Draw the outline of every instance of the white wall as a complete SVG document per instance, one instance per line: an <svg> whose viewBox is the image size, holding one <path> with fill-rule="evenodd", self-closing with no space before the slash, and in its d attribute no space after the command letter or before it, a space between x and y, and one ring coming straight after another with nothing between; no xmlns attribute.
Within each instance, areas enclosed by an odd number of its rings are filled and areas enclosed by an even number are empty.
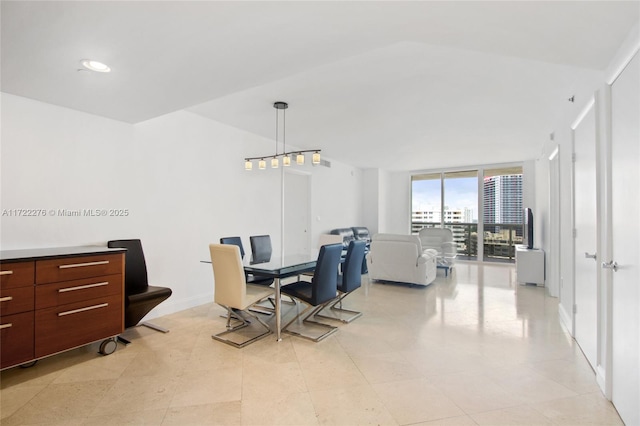
<svg viewBox="0 0 640 426"><path fill-rule="evenodd" d="M312 181L312 213L311 222L313 239L312 246L316 248L319 234L329 233L331 229L358 226L364 226L363 207L364 197L362 192L363 172L360 170L336 161L331 160L331 168L322 167L320 166L313 168Z"/></svg>
<svg viewBox="0 0 640 426"><path fill-rule="evenodd" d="M363 174L362 190L363 196L363 210L364 226L368 227L371 234L381 232L379 220L380 216L380 200L379 191L380 169L364 169Z"/></svg>
<svg viewBox="0 0 640 426"><path fill-rule="evenodd" d="M172 287L173 296L153 311L150 317L177 311L213 300L213 278L210 265L199 263L209 257L207 245L223 236L240 235L248 247L248 235L271 233L276 253L280 246L280 172L275 170L244 171L243 158L270 152L273 146L271 141L188 112L180 111L135 125L127 124L7 94L1 94L1 190L0 209L42 209L48 212L63 209L128 209L127 217L65 217L48 215L44 217L0 216L0 246L3 250L12 249L99 244L104 245L109 239L140 238L143 243L151 283ZM362 222L361 175L360 170L332 161L332 168L304 166L312 175L312 235L340 226L349 226Z"/></svg>
<svg viewBox="0 0 640 426"><path fill-rule="evenodd" d="M384 232L402 234L409 234L411 231L411 173L407 172L389 172L387 176L389 190L388 190L385 202L387 213Z"/></svg>

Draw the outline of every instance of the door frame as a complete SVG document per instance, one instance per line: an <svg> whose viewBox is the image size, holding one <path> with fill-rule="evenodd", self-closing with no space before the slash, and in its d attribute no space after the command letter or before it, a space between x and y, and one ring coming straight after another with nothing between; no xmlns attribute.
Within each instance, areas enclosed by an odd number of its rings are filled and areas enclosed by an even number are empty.
<svg viewBox="0 0 640 426"><path fill-rule="evenodd" d="M595 356L593 368L596 374L596 378L601 388L604 389L604 378L605 372L601 365L603 360L603 323L604 301L602 295L602 286L600 263L602 255L602 241L601 234L603 230L602 222L603 218L603 209L600 202L602 192L603 160L600 154L602 147L602 129L606 126L602 126L603 118L602 97L599 91L595 91L571 125L572 153L572 195L571 199L573 236L572 241L572 261L573 275L572 290L573 298L572 321L572 334L577 343L576 336L577 332L576 311L577 294L576 271L577 266L576 261L577 252L576 241L577 228L576 215L576 157L576 130L588 114L593 110L594 118L595 184L595 197L596 215L595 219L596 233L595 243L596 265L595 269L596 287L595 291L596 299L596 317Z"/></svg>
<svg viewBox="0 0 640 426"><path fill-rule="evenodd" d="M550 253L547 254L549 274L547 282L549 295L554 297L558 297L560 304L562 301L562 294L560 287L562 272L562 262L560 262L562 242L561 231L562 233L561 214L562 210L561 189L560 150L559 144L549 156L549 206L550 212L549 243Z"/></svg>

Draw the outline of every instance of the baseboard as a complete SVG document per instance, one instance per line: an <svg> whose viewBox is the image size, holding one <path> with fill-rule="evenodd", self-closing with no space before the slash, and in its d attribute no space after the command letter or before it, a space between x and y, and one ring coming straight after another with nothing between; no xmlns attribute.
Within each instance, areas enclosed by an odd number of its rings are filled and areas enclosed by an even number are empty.
<svg viewBox="0 0 640 426"><path fill-rule="evenodd" d="M603 394L606 395L606 387L605 383L606 379L606 373L600 364L599 364L595 370L597 383Z"/></svg>
<svg viewBox="0 0 640 426"><path fill-rule="evenodd" d="M573 337L574 333L573 332L573 319L571 314L567 313L563 306L564 305L559 304L558 307L559 315L562 325L564 325L567 330L572 337Z"/></svg>

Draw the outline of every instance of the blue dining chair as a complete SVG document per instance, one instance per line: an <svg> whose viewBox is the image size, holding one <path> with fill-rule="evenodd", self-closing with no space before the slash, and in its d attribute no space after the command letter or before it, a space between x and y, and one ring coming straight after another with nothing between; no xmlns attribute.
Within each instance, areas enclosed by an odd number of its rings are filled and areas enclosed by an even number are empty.
<svg viewBox="0 0 640 426"><path fill-rule="evenodd" d="M254 262L267 262L271 259L272 251L272 247L270 235L259 235L257 236L250 236L250 241L252 252L252 257Z"/></svg>
<svg viewBox="0 0 640 426"><path fill-rule="evenodd" d="M220 244L230 244L238 246L240 250L241 258L244 258L245 254L241 237L237 236L231 237L224 237L220 238ZM273 278L267 278L254 276L254 275L245 273L247 283L252 284L269 286L274 282Z"/></svg>
<svg viewBox="0 0 640 426"><path fill-rule="evenodd" d="M342 244L329 244L321 247L318 257L314 274L311 282L307 281L299 281L283 286L281 292L290 296L296 301L301 301L309 305L308 307L297 315L283 327L283 331L318 342L336 331L337 327L311 320L316 313L324 307L326 303L334 299L337 294L337 286L338 268L341 260ZM302 323L311 323L319 327L327 329L327 331L319 335L315 336L292 330L288 328L302 316Z"/></svg>
<svg viewBox="0 0 640 426"><path fill-rule="evenodd" d="M361 287L362 263L365 256L366 241L362 240L354 240L349 243L346 256L345 261L342 265L342 274L338 275L337 284L337 288L339 296L334 303L325 305L325 309L323 309L316 314L316 317L338 320L345 323L348 323L363 315L362 312L355 311L342 308L342 303L345 297Z"/></svg>

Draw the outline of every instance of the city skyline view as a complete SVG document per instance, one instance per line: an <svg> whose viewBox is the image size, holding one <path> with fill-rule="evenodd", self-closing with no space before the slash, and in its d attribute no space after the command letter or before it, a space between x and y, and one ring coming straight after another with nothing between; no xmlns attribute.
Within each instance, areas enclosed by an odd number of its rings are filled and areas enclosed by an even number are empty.
<svg viewBox="0 0 640 426"><path fill-rule="evenodd" d="M417 212L435 212L435 215L422 215L424 221L428 217L441 218L441 202L443 202L445 211L457 211L461 212L465 222L478 223L479 200L478 191L478 177L475 171L444 173L444 197L442 197L442 190L440 173L419 176L415 176L412 181L412 217ZM511 169L506 173L502 170L494 170L483 178L482 191L484 198L484 223L522 223L522 174Z"/></svg>
<svg viewBox="0 0 640 426"><path fill-rule="evenodd" d="M464 210L465 208L472 212L471 216L473 222L478 222L478 188L477 177L463 178L445 179L445 209L457 209ZM440 211L441 201L441 188L439 179L429 179L427 180L413 180L412 191L412 212L429 210Z"/></svg>

